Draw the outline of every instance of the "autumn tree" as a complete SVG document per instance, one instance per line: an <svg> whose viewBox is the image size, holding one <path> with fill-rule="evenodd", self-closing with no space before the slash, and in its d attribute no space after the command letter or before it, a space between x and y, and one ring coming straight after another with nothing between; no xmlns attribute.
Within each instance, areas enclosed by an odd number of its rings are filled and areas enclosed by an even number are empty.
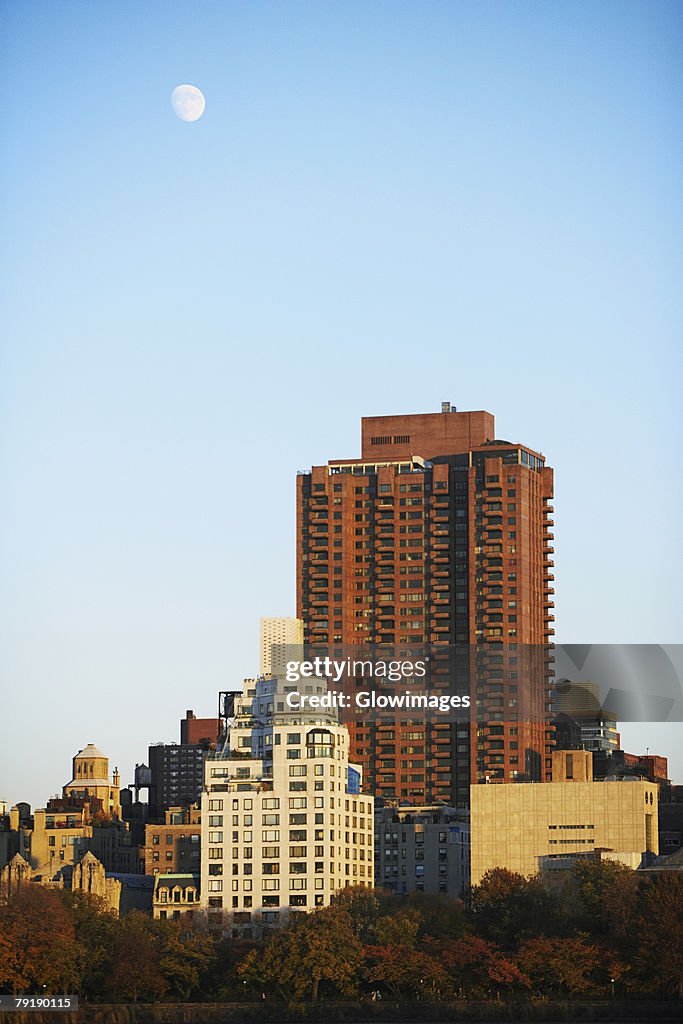
<svg viewBox="0 0 683 1024"><path fill-rule="evenodd" d="M169 986L161 968L160 960L163 943L158 923L139 911L133 911L120 921L114 935L110 970L106 985L106 994L112 1002L132 1002L160 999L167 993Z"/></svg>
<svg viewBox="0 0 683 1024"><path fill-rule="evenodd" d="M99 897L78 891L73 892L63 891L58 894L72 920L78 945L81 968L81 984L79 993L91 999L99 999L103 997L107 988L107 982L111 969L115 935L121 924L107 902Z"/></svg>
<svg viewBox="0 0 683 1024"><path fill-rule="evenodd" d="M18 887L9 900L0 905L0 934L2 938L0 964L0 986L15 993L28 992L38 993L77 992L80 984L81 965L73 920L56 891L31 882Z"/></svg>
<svg viewBox="0 0 683 1024"><path fill-rule="evenodd" d="M419 951L413 951L406 955L406 947L401 945L365 947L365 960L363 975L367 983L372 989L384 987L392 995L396 997L401 995L429 999L446 997L453 991L448 973L438 959Z"/></svg>
<svg viewBox="0 0 683 1024"><path fill-rule="evenodd" d="M548 937L542 936L526 940L520 947L517 958L521 968L530 978L535 988L541 991L543 995L577 995L587 993L595 989L596 985L593 975L599 963L598 948L581 937Z"/></svg>
<svg viewBox="0 0 683 1024"><path fill-rule="evenodd" d="M515 960L505 954L497 944L475 935L467 935L442 947L441 960L451 979L453 987L459 995L477 998L481 998L500 993L527 989L530 984L528 976L520 969Z"/></svg>
<svg viewBox="0 0 683 1024"><path fill-rule="evenodd" d="M274 984L286 1000L297 1003L309 995L312 1002L317 1002L321 983L328 982L338 990L342 990L354 981L361 961L361 946L355 934L349 913L337 906L332 906L293 920L287 928L273 935L262 951L253 950L238 967L238 975L253 986L266 987Z"/></svg>

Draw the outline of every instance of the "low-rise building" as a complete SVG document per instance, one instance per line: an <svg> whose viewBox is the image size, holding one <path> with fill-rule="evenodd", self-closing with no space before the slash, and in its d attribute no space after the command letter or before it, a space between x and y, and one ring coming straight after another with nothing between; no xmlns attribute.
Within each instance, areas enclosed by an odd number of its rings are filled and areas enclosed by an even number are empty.
<svg viewBox="0 0 683 1024"><path fill-rule="evenodd" d="M199 909L199 875L192 873L165 873L156 875L154 886L153 907L153 916L157 919L176 919L186 915L193 916Z"/></svg>
<svg viewBox="0 0 683 1024"><path fill-rule="evenodd" d="M399 894L406 894L417 891L461 897L469 883L469 812L439 804L426 807L393 805L379 801L375 805L375 885Z"/></svg>
<svg viewBox="0 0 683 1024"><path fill-rule="evenodd" d="M165 824L149 824L145 826L144 869L146 875L186 873L199 872L201 845L201 820L200 809L196 804L188 808L170 808L165 814Z"/></svg>

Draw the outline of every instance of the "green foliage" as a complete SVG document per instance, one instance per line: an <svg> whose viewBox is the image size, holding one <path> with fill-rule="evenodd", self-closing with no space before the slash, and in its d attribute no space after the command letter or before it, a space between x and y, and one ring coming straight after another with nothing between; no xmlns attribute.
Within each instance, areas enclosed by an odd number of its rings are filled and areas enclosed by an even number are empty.
<svg viewBox="0 0 683 1024"><path fill-rule="evenodd" d="M631 933L637 909L638 878L633 871L617 861L594 861L587 858L578 860L575 864L565 890L565 905L572 910L577 929L596 935L624 937Z"/></svg>
<svg viewBox="0 0 683 1024"><path fill-rule="evenodd" d="M404 951L414 949L421 922L420 914L414 910L407 909L394 915L385 915L379 918L374 929L377 941L382 946L398 946L403 947Z"/></svg>
<svg viewBox="0 0 683 1024"><path fill-rule="evenodd" d="M414 892L405 898L405 906L419 915L420 924L419 935L421 939L427 936L437 939L457 939L463 935L466 925L465 910L463 902L459 899L445 895Z"/></svg>
<svg viewBox="0 0 683 1024"><path fill-rule="evenodd" d="M647 881L642 888L638 906L636 927L637 945L633 959L635 975L629 986L636 990L683 999L683 872L666 872Z"/></svg>
<svg viewBox="0 0 683 1024"><path fill-rule="evenodd" d="M111 968L115 934L119 925L118 920L105 901L95 896L91 896L80 892L73 893L61 891L59 895L73 922L82 971L80 989L81 994L90 999L98 999L104 993Z"/></svg>
<svg viewBox="0 0 683 1024"><path fill-rule="evenodd" d="M362 942L370 942L375 938L375 926L383 912L381 901L383 894L366 888L356 887L348 887L338 891L332 898L331 905L347 913L355 936ZM385 897L382 902L387 902Z"/></svg>
<svg viewBox="0 0 683 1024"><path fill-rule="evenodd" d="M539 875L528 878L505 869L497 868L486 872L478 885L472 887L470 900L472 920L478 933L508 949L514 948L519 941L527 936L555 934L561 929L561 912L557 896L544 885Z"/></svg>
<svg viewBox="0 0 683 1024"><path fill-rule="evenodd" d="M137 911L131 911L121 922L115 933L109 974L106 981L105 994L112 1001L133 1002L159 1000L168 993L170 986L161 969L161 956L163 945L158 922Z"/></svg>

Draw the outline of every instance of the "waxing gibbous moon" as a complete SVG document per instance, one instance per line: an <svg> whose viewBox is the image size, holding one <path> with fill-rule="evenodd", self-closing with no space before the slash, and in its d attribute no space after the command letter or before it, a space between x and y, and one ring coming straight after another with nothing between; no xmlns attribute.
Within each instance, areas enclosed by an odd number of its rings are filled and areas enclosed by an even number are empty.
<svg viewBox="0 0 683 1024"><path fill-rule="evenodd" d="M187 122L193 122L201 118L205 109L205 97L199 88L189 84L181 84L174 88L171 95L171 104L175 114L180 119Z"/></svg>

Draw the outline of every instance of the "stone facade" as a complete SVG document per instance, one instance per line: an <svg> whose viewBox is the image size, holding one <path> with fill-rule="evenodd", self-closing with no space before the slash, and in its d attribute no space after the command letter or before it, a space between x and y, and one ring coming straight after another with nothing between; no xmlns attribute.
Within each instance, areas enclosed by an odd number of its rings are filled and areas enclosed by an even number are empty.
<svg viewBox="0 0 683 1024"><path fill-rule="evenodd" d="M30 865L18 852L12 858L2 869L0 873L0 893L4 899L10 898L13 892L21 885L31 880L32 874Z"/></svg>
<svg viewBox="0 0 683 1024"><path fill-rule="evenodd" d="M107 877L104 866L89 850L79 863L74 866L71 873L71 889L97 897L106 902L110 909L118 916L120 908L121 892L121 881L112 877Z"/></svg>

